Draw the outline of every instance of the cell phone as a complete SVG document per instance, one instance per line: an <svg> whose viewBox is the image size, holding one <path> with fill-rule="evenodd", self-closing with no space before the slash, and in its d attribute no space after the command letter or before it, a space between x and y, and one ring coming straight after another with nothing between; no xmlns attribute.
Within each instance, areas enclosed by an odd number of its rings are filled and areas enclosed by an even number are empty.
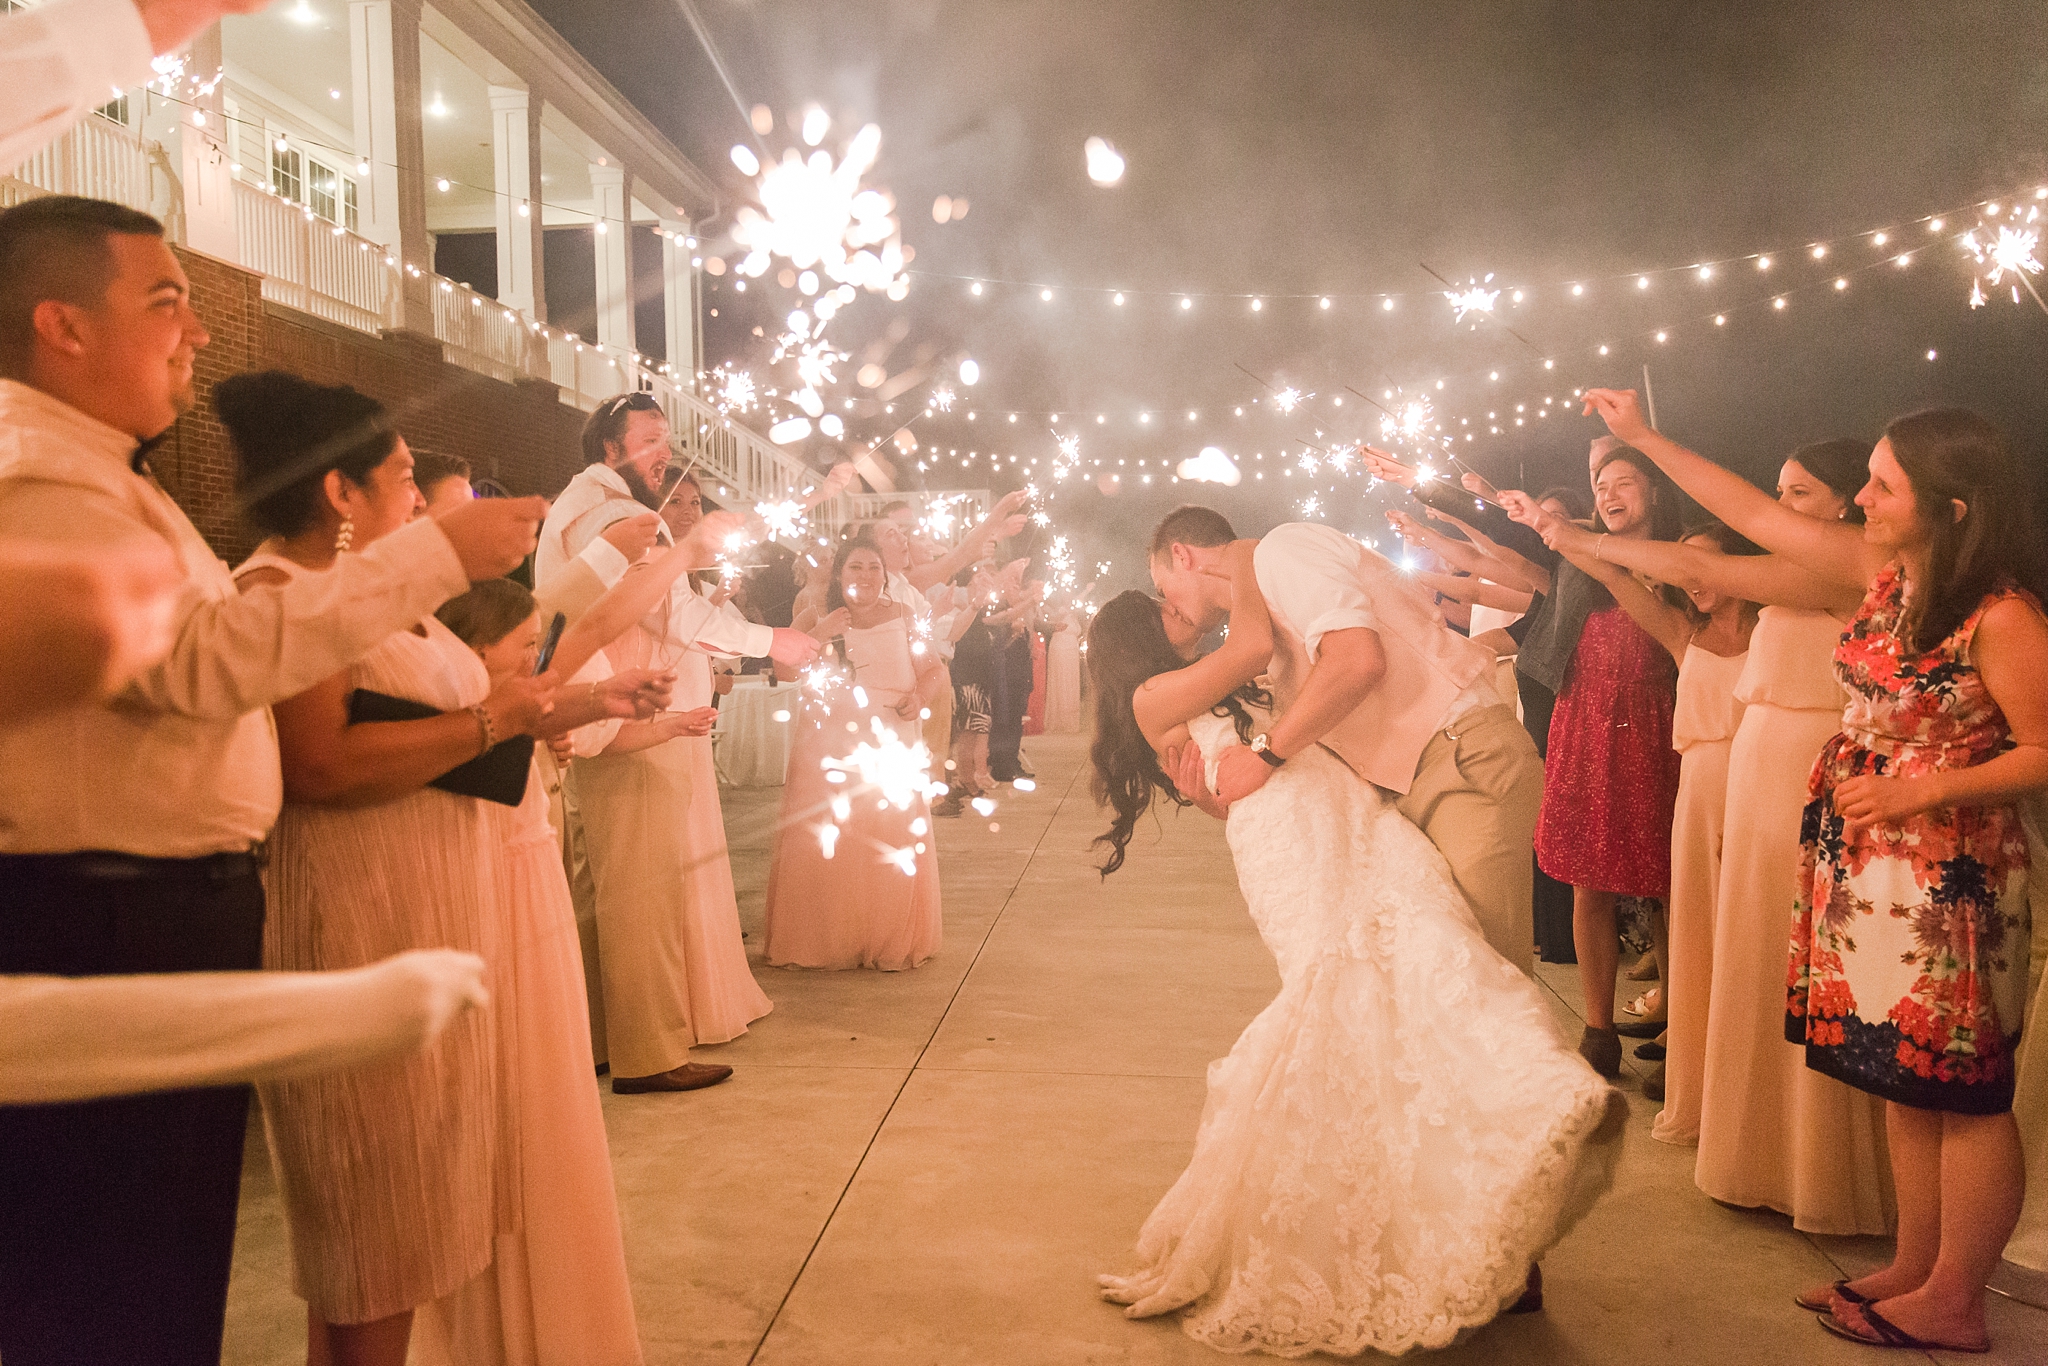
<svg viewBox="0 0 2048 1366"><path fill-rule="evenodd" d="M534 672L537 676L547 671L566 627L566 614L557 611L546 630L537 655Z"/></svg>

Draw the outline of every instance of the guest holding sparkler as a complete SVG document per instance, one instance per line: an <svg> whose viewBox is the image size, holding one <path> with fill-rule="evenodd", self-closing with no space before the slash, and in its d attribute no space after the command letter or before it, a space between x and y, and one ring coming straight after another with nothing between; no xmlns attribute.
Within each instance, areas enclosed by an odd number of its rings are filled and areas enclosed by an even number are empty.
<svg viewBox="0 0 2048 1366"><path fill-rule="evenodd" d="M942 933L939 873L925 793L932 783L919 729L930 701L946 683L945 670L933 653L913 654L910 609L887 595L883 555L870 539L845 542L834 559L824 615L798 618L838 663L820 666L806 683L768 884L764 929L767 962L788 967L908 969L920 965L938 949Z"/></svg>

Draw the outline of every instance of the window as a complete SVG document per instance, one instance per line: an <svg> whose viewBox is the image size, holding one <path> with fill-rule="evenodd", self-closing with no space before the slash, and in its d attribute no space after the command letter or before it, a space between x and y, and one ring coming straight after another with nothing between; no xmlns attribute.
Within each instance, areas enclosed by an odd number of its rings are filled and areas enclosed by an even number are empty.
<svg viewBox="0 0 2048 1366"><path fill-rule="evenodd" d="M332 168L310 159L306 162L306 203L316 215L330 222L337 222L337 197L338 175Z"/></svg>
<svg viewBox="0 0 2048 1366"><path fill-rule="evenodd" d="M359 231L359 216L358 189L354 180L342 179L341 186L344 215L343 225L347 231L354 233Z"/></svg>
<svg viewBox="0 0 2048 1366"><path fill-rule="evenodd" d="M273 142L271 153L271 184L274 191L281 197L294 202L301 202L303 197L302 186L301 154L295 149L279 150Z"/></svg>
<svg viewBox="0 0 2048 1366"><path fill-rule="evenodd" d="M125 127L129 125L129 97L124 94L94 110L96 114L118 125Z"/></svg>

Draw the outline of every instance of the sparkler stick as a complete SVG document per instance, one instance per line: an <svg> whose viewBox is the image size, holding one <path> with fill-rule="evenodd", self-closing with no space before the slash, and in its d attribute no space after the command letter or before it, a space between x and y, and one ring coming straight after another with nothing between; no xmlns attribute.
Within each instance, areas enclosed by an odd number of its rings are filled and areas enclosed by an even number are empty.
<svg viewBox="0 0 2048 1366"><path fill-rule="evenodd" d="M1652 429L1657 429L1657 419L1649 366L1645 363L1643 367L1643 373L1645 400L1649 422Z"/></svg>

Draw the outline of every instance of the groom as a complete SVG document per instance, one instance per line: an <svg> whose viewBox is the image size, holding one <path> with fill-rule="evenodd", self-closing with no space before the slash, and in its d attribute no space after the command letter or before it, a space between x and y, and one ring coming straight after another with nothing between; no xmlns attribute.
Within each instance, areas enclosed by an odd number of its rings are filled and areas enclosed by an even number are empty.
<svg viewBox="0 0 2048 1366"><path fill-rule="evenodd" d="M1398 809L1427 835L1445 857L1490 946L1526 971L1533 952L1531 847L1542 789L1541 761L1514 711L1492 689L1494 654L1451 630L1425 593L1376 552L1322 524L1294 523L1277 527L1259 542L1254 558L1257 585L1271 612L1275 641L1270 673L1279 713L1269 732L1225 751L1217 771L1217 794L1226 804L1255 792L1285 761L1319 743L1360 776L1393 794ZM1168 515L1153 532L1149 558L1154 584L1170 606L1208 633L1229 613L1230 581L1218 571L1234 532L1220 513L1185 505Z"/></svg>

